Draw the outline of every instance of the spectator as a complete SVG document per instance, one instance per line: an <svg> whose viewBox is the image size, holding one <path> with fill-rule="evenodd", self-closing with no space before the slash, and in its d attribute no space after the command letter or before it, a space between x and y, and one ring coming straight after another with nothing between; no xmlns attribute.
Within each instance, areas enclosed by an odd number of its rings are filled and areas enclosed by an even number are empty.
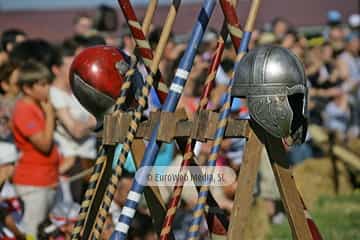
<svg viewBox="0 0 360 240"><path fill-rule="evenodd" d="M23 208L21 203L21 199L17 197L13 186L9 181L13 174L14 169L14 165L18 158L18 155L14 145L8 143L0 144L0 153L1 151L0 160L0 239L25 239L25 235L22 232L17 225L21 218Z"/></svg>
<svg viewBox="0 0 360 240"><path fill-rule="evenodd" d="M7 180L13 176L14 164L19 156L13 140L11 129L11 119L12 113L18 93L17 83L19 71L15 66L7 62L4 65L0 66L0 72L1 88L5 94L0 95L0 150L1 154L0 159L0 181L1 197L3 198L14 197L13 185ZM0 209L1 217L0 222L8 228L19 240L24 238L16 226L15 221L9 210L9 203L6 201L0 201ZM6 231L0 231L2 232L6 233Z"/></svg>
<svg viewBox="0 0 360 240"><path fill-rule="evenodd" d="M325 28L324 35L325 39L329 41L331 44L335 52L335 56L339 54L343 51L344 47L344 41L343 41L346 34L343 26L342 25L342 16L340 12L336 10L329 10L327 14L327 27Z"/></svg>
<svg viewBox="0 0 360 240"><path fill-rule="evenodd" d="M359 54L360 48L360 44L359 35L355 32L348 35L346 39L346 47L344 52L338 57L339 63L339 69L341 78L345 80L346 84L346 91L350 91L359 89L360 85L360 58ZM360 95L360 90L359 93Z"/></svg>
<svg viewBox="0 0 360 240"><path fill-rule="evenodd" d="M91 33L93 26L93 20L88 14L84 13L79 13L74 19L73 24L74 34L77 35L87 36Z"/></svg>
<svg viewBox="0 0 360 240"><path fill-rule="evenodd" d="M55 78L50 88L50 100L55 109L55 115L57 119L56 129L54 135L54 139L58 146L61 153L64 157L65 161L60 170L63 173L70 171L71 174L75 174L83 169L83 166L88 166L96 157L96 136L91 134L91 133L96 124L96 119L83 108L73 94L71 90L70 83L68 75L73 58L77 47L75 44L65 43L63 49L62 65L53 65L52 70ZM80 202L83 193L82 188L85 183L81 180L71 183L72 195L64 194L65 200Z"/></svg>
<svg viewBox="0 0 360 240"><path fill-rule="evenodd" d="M210 30L206 31L202 40L202 42L199 48L199 52L201 55L203 61L207 62L211 62L211 58L213 53L217 46L217 34L215 29L208 29Z"/></svg>
<svg viewBox="0 0 360 240"><path fill-rule="evenodd" d="M88 36L76 35L69 39L67 39L64 41L64 45L75 45L76 50L75 51L75 55L85 48L97 45L104 45L106 44L105 39L101 36L97 34L93 34Z"/></svg>
<svg viewBox="0 0 360 240"><path fill-rule="evenodd" d="M80 205L76 203L70 202L58 202L54 207L49 214L45 221L44 221L39 225L38 234L38 240L59 239L70 240L72 231L75 223L76 223L80 209Z"/></svg>
<svg viewBox="0 0 360 240"><path fill-rule="evenodd" d="M53 45L47 41L43 39L30 39L32 40L27 40L17 45L11 53L10 58L11 62L19 66L29 61L29 60L33 60L42 64L46 66L50 72L51 80L54 77L51 70L54 65L61 65L61 58L59 53Z"/></svg>
<svg viewBox="0 0 360 240"><path fill-rule="evenodd" d="M27 36L25 32L21 30L17 29L8 29L3 32L1 38L1 49L2 51L0 53L0 65L6 61L8 60L8 54L12 51L16 44L17 44L25 40Z"/></svg>
<svg viewBox="0 0 360 240"><path fill-rule="evenodd" d="M283 39L288 31L290 27L290 25L288 21L284 18L280 17L276 17L272 22L272 31L278 41Z"/></svg>
<svg viewBox="0 0 360 240"><path fill-rule="evenodd" d="M106 5L100 5L97 9L94 21L94 27L97 31L102 32L114 32L117 30L118 24L117 14L115 9Z"/></svg>
<svg viewBox="0 0 360 240"><path fill-rule="evenodd" d="M121 44L120 48L128 55L131 56L129 55L133 54L136 46L135 40L133 38L130 30L126 24L123 24L121 28Z"/></svg>
<svg viewBox="0 0 360 240"><path fill-rule="evenodd" d="M336 10L329 10L327 13L327 25L329 26L333 26L340 25L342 22L342 16L340 12Z"/></svg>
<svg viewBox="0 0 360 240"><path fill-rule="evenodd" d="M4 94L0 96L0 144L5 143L9 144L13 142L11 131L11 126L10 121L13 109L18 96L19 90L17 84L19 72L17 68L12 64L8 62L0 67L0 88Z"/></svg>
<svg viewBox="0 0 360 240"><path fill-rule="evenodd" d="M297 33L294 29L290 29L285 35L283 38L281 43L282 47L290 49L294 47L294 45L298 42L299 38Z"/></svg>
<svg viewBox="0 0 360 240"><path fill-rule="evenodd" d="M360 14L353 14L351 15L350 15L348 20L348 24L350 28L350 30L355 32L358 31L359 33L360 29Z"/></svg>
<svg viewBox="0 0 360 240"><path fill-rule="evenodd" d="M122 175L115 193L114 196L113 200L111 204L109 212L112 216L113 218L113 222L117 222L118 217L119 217L121 212L121 208L125 205L127 195L131 188L132 182L133 184L133 179L135 175L125 170Z"/></svg>
<svg viewBox="0 0 360 240"><path fill-rule="evenodd" d="M49 85L51 78L50 73L44 65L31 61L24 64L20 69L18 84L23 95L16 103L13 114L12 123L13 131L15 142L21 153L21 156L15 169L13 180L15 184L16 190L20 195L28 193L22 197L25 204L25 208L23 222L26 232L36 237L38 224L44 220L49 210L53 203L55 195L55 190L53 186L58 183L58 172L60 156L57 148L54 144L53 134L55 126L55 113L48 99L49 93ZM30 191L36 192L29 194Z"/></svg>
<svg viewBox="0 0 360 240"><path fill-rule="evenodd" d="M358 109L355 102L349 96L349 95L344 92L344 93L340 95L335 97L331 102L329 102L325 109L323 114L325 126L326 127L331 130L338 132L341 137L346 138L355 138L359 136L359 129Z"/></svg>
<svg viewBox="0 0 360 240"><path fill-rule="evenodd" d="M332 130L335 130L344 133L346 132L350 123L350 111L348 103L348 99L347 95L343 94L342 95L335 97L334 100L329 103L326 107L324 113L324 122L326 127Z"/></svg>

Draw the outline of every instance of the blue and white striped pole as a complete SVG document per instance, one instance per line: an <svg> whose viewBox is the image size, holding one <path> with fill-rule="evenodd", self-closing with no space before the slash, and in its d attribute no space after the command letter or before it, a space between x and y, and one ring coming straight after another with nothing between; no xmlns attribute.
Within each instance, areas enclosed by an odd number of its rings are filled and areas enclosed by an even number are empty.
<svg viewBox="0 0 360 240"><path fill-rule="evenodd" d="M218 122L217 129L215 133L215 140L212 146L208 163L208 167L215 167L217 158L225 132L225 128L230 114L231 98L231 89L233 82L233 77L229 82L228 90L225 95L226 102L222 109ZM203 217L206 201L209 191L209 187L211 183L211 178L206 178L205 183L201 186L200 191L198 197L197 203L194 208L192 221L188 231L186 239L189 240L194 240L199 238L200 231L200 227ZM255 18L257 14L258 8L260 4L260 0L254 0L246 23L245 30L238 52L237 59L234 68L235 69L242 57L246 54L251 37L251 33L254 25Z"/></svg>
<svg viewBox="0 0 360 240"><path fill-rule="evenodd" d="M176 71L174 80L172 82L169 93L162 108L162 111L169 112L174 112L183 90L186 81L191 70L197 49L200 44L216 3L216 0L206 0L203 5L195 25L192 32L190 41ZM144 184L150 172L148 167L139 178L141 179L135 178L132 186L118 221L115 226L115 230L110 239L113 240L125 240L133 218L136 212L136 209L144 189ZM161 143L156 140L159 128L158 124L153 131L149 142L146 148L143 159L139 168L146 166L153 166L157 154Z"/></svg>

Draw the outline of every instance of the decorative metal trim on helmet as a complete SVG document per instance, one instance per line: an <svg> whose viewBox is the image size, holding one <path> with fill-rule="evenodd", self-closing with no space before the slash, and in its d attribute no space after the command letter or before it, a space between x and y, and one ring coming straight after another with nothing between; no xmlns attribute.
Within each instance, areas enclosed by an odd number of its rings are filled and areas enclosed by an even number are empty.
<svg viewBox="0 0 360 240"><path fill-rule="evenodd" d="M305 73L303 66L298 58L287 49L278 46L268 45L264 45L249 51L239 63L236 69L233 88L232 86L232 96L237 97L247 97L250 116L269 133L276 137L287 138L289 145L302 143L305 139L307 128L307 90Z"/></svg>
<svg viewBox="0 0 360 240"><path fill-rule="evenodd" d="M131 58L116 48L107 46L96 46L94 47L86 48L75 57L70 68L70 82L72 90L75 96L79 101L90 113L94 115L100 124L103 120L104 114L111 110L115 103L120 93L121 87L125 80L125 74L129 69L134 67ZM131 79L132 83L131 88L127 97L127 103L131 102L135 96L135 94L140 92L144 83L141 75L137 70Z"/></svg>

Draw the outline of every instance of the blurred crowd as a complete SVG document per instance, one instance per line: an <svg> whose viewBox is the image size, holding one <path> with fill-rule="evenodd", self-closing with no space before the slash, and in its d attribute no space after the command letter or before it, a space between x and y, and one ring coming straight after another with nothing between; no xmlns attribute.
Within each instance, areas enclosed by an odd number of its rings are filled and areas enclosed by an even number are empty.
<svg viewBox="0 0 360 240"><path fill-rule="evenodd" d="M106 6L101 6L94 17L81 13L74 19L73 36L58 43L52 43L44 39L33 39L19 28L1 30L0 75L1 86L0 103L0 239L25 239L26 235L38 239L69 239L88 181L89 177L73 178L92 166L97 156L98 143L94 132L96 119L81 106L72 93L68 73L73 59L82 49L97 45L114 45L126 53L137 55L135 41L126 25L119 26L115 10ZM360 105L360 43L359 39L360 15L355 13L345 20L338 11L329 11L320 30L305 32L293 27L287 19L277 18L253 32L249 48L264 44L278 44L293 51L304 63L309 89L309 124L317 124L340 133L345 140L359 137ZM184 108L189 118L193 118L196 111L213 54L217 46L218 30L208 28L200 46L178 107ZM256 195L266 200L269 219L274 223L282 222L283 215L276 205L279 195L267 159L267 153L263 151L258 183L255 190ZM236 54L231 42L227 39L219 70L216 75L215 86L209 99L209 109L219 110L224 103L224 94L232 75ZM109 239L133 180L135 170L132 164L125 165L126 169L118 186L103 233L102 239ZM171 35L159 66L165 82L170 85L177 66L186 48L186 43L179 36ZM224 139L216 165L231 167L237 174L241 166L244 144L244 139ZM129 239L157 240L148 208L143 200L129 232ZM177 239L184 239L186 230L197 195L194 188L186 187L173 228ZM212 187L211 191L222 209L229 214L232 209L237 182L223 187ZM166 166L179 166L182 159L182 154L176 143L162 145L156 164ZM309 135L307 143L291 150L289 154L289 161L296 165L307 158L313 157L315 153ZM247 102L242 99L234 99L231 108L232 117L248 118ZM209 155L211 143L198 143L194 150L200 163L204 164ZM148 37L151 47L155 49L161 35L161 27L152 26ZM158 109L159 105L157 98L152 97L148 108ZM169 198L172 188L162 188L161 192L165 200ZM138 56L138 68L146 77L146 71ZM207 235L205 226L202 231L205 240Z"/></svg>

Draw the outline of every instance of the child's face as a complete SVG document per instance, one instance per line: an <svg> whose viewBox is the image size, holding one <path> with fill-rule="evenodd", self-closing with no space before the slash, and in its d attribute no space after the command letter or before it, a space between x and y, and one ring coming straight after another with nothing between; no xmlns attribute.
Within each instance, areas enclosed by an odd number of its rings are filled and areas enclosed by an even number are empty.
<svg viewBox="0 0 360 240"><path fill-rule="evenodd" d="M121 206L122 206L125 204L128 193L130 191L132 184L133 180L128 178L125 178L121 179L118 187L115 193L114 198L114 202Z"/></svg>
<svg viewBox="0 0 360 240"><path fill-rule="evenodd" d="M49 92L49 83L48 81L44 79L45 80L41 80L33 84L33 86L29 88L28 95L40 102L42 101L46 101L48 100Z"/></svg>

